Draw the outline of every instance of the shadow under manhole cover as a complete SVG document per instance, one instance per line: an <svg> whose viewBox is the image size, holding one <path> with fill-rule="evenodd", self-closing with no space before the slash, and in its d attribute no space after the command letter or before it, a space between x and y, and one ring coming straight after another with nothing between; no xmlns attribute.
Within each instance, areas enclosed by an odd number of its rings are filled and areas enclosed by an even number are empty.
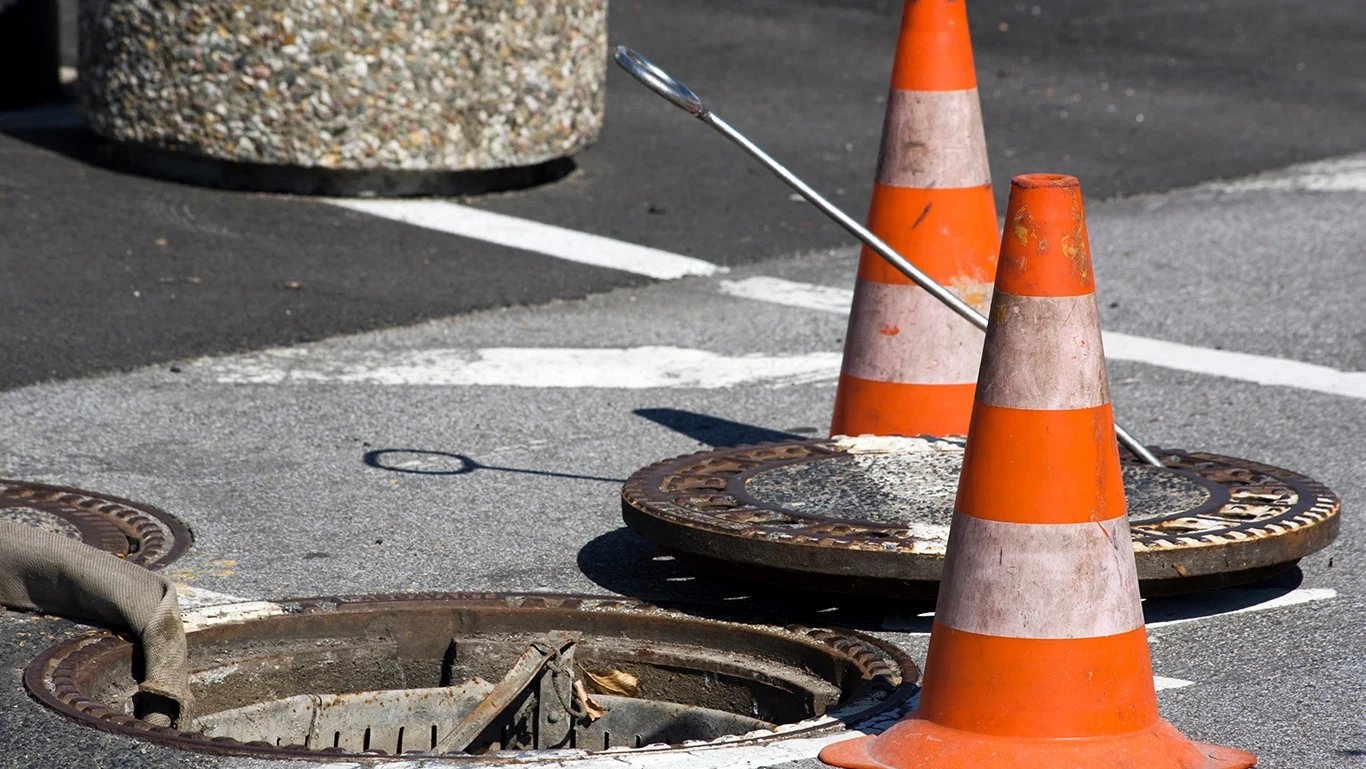
<svg viewBox="0 0 1366 769"><path fill-rule="evenodd" d="M78 540L85 544L150 569L159 569L176 560L190 546L192 539L189 529L180 521L166 512L149 505L94 492L30 482L0 479L0 520L29 525Z"/></svg>
<svg viewBox="0 0 1366 769"><path fill-rule="evenodd" d="M39 701L95 727L193 751L267 757L426 756L467 761L564 759L566 750L601 751L695 747L698 741L741 745L791 737L836 734L851 725L904 709L920 673L912 660L892 646L862 635L817 628L760 626L708 619L628 600L557 595L440 593L301 599L273 605L264 617L199 626L188 612L188 653L195 712L189 730L155 727L131 716L133 645L107 632L93 633L46 650L25 672L25 685Z"/></svg>

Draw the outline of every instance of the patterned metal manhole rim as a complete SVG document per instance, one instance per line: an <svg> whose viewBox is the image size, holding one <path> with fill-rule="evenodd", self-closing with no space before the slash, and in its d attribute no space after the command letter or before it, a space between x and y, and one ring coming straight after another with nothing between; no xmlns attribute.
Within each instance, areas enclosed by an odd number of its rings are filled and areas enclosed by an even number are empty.
<svg viewBox="0 0 1366 769"><path fill-rule="evenodd" d="M867 591L923 596L932 594L942 568L944 542L897 523L821 516L768 503L750 493L747 483L758 474L802 463L839 460L849 456L848 443L831 438L719 449L668 459L635 472L623 486L623 518L633 530L669 549L732 572L786 583L794 581L836 592ZM1246 581L1290 566L1300 558L1325 547L1337 536L1339 500L1327 487L1301 474L1257 462L1207 453L1155 448L1172 471L1212 491L1205 504L1131 521L1138 572L1145 594L1154 595ZM936 450L961 450L962 439L895 439L932 445Z"/></svg>
<svg viewBox="0 0 1366 769"><path fill-rule="evenodd" d="M783 627L701 616L679 609L667 609L631 599L558 594L427 592L339 596L289 599L273 604L281 611L203 625L186 632L192 653L199 632L214 640L237 626L283 622L302 615L374 614L379 622L408 606L410 610L443 605L526 616L534 612L637 616L646 621L684 621L730 632L780 636L798 644L818 644L832 656L847 660L861 677L824 716L779 726L776 730L724 737L707 743L644 747L649 754L670 753L717 745L748 746L793 738L830 735L859 726L885 726L906 714L921 671L906 653L890 643L852 631L791 625ZM130 666L134 650L130 639L105 631L92 631L46 649L24 670L24 685L32 697L47 706L96 729L186 750L224 755L333 761L348 757L376 761L444 761L485 764L518 764L631 754L630 749L614 748L608 751L563 750L517 751L479 755L406 752L400 755L349 752L336 748L311 750L298 745L280 746L262 742L246 742L151 724L92 698L101 661L115 656Z"/></svg>
<svg viewBox="0 0 1366 769"><path fill-rule="evenodd" d="M190 530L175 517L153 506L104 494L67 487L15 480L0 479L0 511L18 509L53 518L74 528L83 543L118 556L149 569L159 569L174 561L188 549L193 539Z"/></svg>

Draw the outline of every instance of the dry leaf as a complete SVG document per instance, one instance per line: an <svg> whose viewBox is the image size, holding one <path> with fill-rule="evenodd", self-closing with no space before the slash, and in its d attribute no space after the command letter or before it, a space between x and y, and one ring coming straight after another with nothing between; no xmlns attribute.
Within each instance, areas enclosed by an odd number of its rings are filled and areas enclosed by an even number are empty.
<svg viewBox="0 0 1366 769"><path fill-rule="evenodd" d="M626 672L613 670L601 673L584 670L584 675L593 691L600 694L635 697L639 687L639 677Z"/></svg>
<svg viewBox="0 0 1366 769"><path fill-rule="evenodd" d="M592 699L585 689L582 680L576 680L573 685L574 694L590 722L595 721L602 717L605 713L604 709Z"/></svg>

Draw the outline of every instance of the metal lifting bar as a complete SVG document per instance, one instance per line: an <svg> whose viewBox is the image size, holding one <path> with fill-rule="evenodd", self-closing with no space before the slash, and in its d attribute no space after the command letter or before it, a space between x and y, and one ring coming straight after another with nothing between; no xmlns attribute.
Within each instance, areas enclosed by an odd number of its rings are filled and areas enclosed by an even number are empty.
<svg viewBox="0 0 1366 769"><path fill-rule="evenodd" d="M654 92L713 128L760 162L775 175L913 282L979 329L985 331L988 325L986 317L920 270L874 234L835 206L734 128L712 112L692 90L634 51L624 46L618 46L613 57L622 68ZM1165 467L1164 463L1116 422L1114 428L1118 441L1145 462L1156 467Z"/></svg>

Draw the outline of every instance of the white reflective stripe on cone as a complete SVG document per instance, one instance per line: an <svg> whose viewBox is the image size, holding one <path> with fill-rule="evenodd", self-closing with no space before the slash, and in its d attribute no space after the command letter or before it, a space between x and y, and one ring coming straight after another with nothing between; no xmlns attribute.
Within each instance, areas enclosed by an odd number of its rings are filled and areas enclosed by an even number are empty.
<svg viewBox="0 0 1366 769"><path fill-rule="evenodd" d="M1039 410L1058 410L1097 407L1109 402L1103 349L1094 294L1069 297L1043 297L1021 296L998 292L991 308L992 329L988 329L977 397L979 402L1002 407Z"/></svg>
<svg viewBox="0 0 1366 769"><path fill-rule="evenodd" d="M992 521L955 513L935 616L937 622L959 630L999 637L1043 639L1104 637L1130 631L1144 624L1127 517L1073 524L1029 524Z"/></svg>
<svg viewBox="0 0 1366 769"><path fill-rule="evenodd" d="M851 308L850 332L844 354L843 373L867 380L912 384L962 384L975 382L982 354L983 334L925 291L913 285L889 284L860 280L857 285ZM970 304L982 307L990 302L991 283L950 285L952 290Z"/></svg>
<svg viewBox="0 0 1366 769"><path fill-rule="evenodd" d="M891 186L927 189L973 188L991 184L978 93L977 89L954 91L891 91L883 130L877 175L878 183Z"/></svg>

